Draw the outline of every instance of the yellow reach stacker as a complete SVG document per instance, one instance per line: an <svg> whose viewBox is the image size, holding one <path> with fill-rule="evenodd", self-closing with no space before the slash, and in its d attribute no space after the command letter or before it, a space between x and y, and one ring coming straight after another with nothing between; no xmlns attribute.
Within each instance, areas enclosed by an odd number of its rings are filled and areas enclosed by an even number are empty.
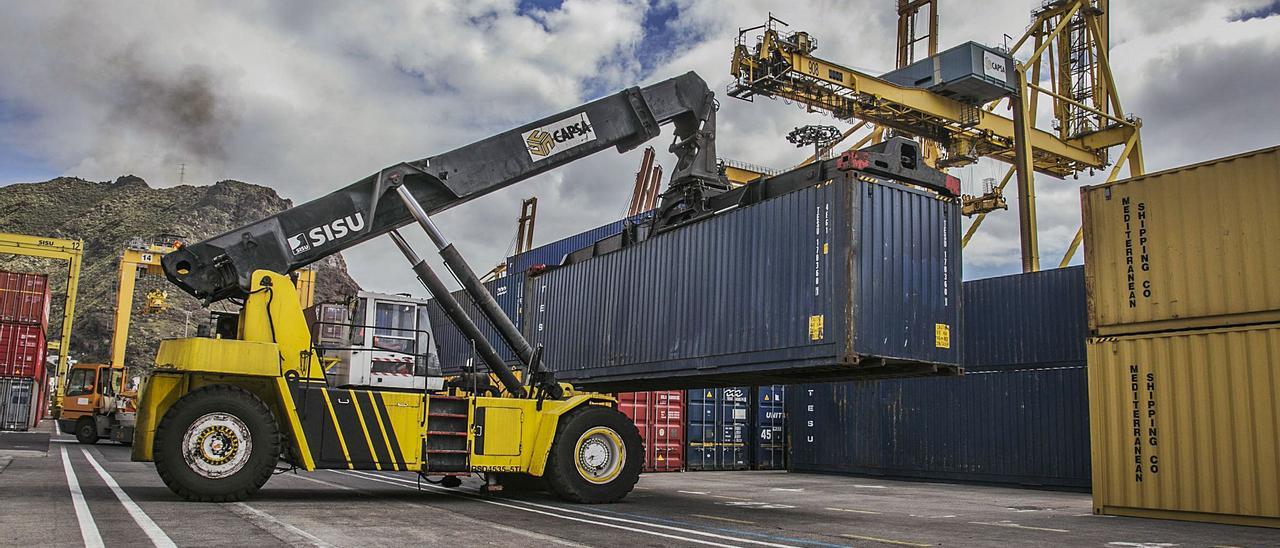
<svg viewBox="0 0 1280 548"><path fill-rule="evenodd" d="M541 363L542 349L530 346L429 216L607 148L627 151L660 134L660 125L673 123L678 162L651 229L661 231L711 214L708 200L730 188L716 166L714 97L698 74L690 73L643 88L632 88L440 155L387 167L341 190L213 238L179 248L161 259L166 277L182 290L209 303L227 300L241 305L238 315L216 317L213 336L164 340L139 396L133 459L154 462L161 478L176 494L197 501L234 501L252 496L282 464L309 471L319 469L412 471L449 487L461 484L458 476L483 473L488 490L530 477L543 477L553 491L572 502L599 503L621 500L637 482L643 459L641 435L608 395L584 393L555 380L550 367ZM403 355L407 375L429 374L411 365L432 360L434 344L407 322L382 322L396 315L354 314L342 325L316 325L347 345L319 344L308 325L289 273L383 234L390 236L449 319L470 339L487 371L395 387L350 384L352 366L387 362L356 358L364 352ZM414 222L422 227L470 298L518 358L516 368L508 366L430 266L418 256L398 229ZM326 377L325 370L345 358L347 375Z"/></svg>

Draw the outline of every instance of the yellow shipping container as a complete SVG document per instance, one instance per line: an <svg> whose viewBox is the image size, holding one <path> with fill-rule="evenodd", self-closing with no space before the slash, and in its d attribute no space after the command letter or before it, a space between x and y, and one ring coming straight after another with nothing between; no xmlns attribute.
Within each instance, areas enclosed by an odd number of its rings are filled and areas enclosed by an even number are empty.
<svg viewBox="0 0 1280 548"><path fill-rule="evenodd" d="M1085 250L1086 283L1089 289L1090 327L1094 335L1112 335L1280 321L1280 146L1100 185L1081 189Z"/></svg>
<svg viewBox="0 0 1280 548"><path fill-rule="evenodd" d="M1280 324L1090 339L1088 346L1088 372L1092 449L1093 500L1096 513L1280 527L1280 339Z"/></svg>

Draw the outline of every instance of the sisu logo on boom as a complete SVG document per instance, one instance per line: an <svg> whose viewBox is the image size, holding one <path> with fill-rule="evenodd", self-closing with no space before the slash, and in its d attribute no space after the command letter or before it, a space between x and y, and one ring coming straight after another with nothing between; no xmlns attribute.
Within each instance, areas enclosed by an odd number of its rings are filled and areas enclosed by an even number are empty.
<svg viewBox="0 0 1280 548"><path fill-rule="evenodd" d="M288 238L288 245L295 256L330 242L338 240L362 230L365 226L365 222L360 211L312 228L304 232L295 235Z"/></svg>

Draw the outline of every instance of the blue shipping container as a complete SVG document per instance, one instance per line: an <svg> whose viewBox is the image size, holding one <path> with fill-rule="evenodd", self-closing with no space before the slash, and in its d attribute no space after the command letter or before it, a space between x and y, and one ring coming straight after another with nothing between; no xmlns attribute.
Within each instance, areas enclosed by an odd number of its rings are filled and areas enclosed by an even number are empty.
<svg viewBox="0 0 1280 548"><path fill-rule="evenodd" d="M963 284L965 338L961 342L964 367L1014 366L1027 367L1039 364L1077 363L1085 361L1085 342L1088 334L1083 266L1073 267L969 281Z"/></svg>
<svg viewBox="0 0 1280 548"><path fill-rule="evenodd" d="M749 468L748 433L749 428L748 397L749 388L711 388L688 390L686 401L686 469L691 470L739 470Z"/></svg>
<svg viewBox="0 0 1280 548"><path fill-rule="evenodd" d="M428 302L427 310L439 354L442 371L447 374L460 372L474 355L471 343L446 316L442 307L433 299ZM512 274L484 284L501 308L519 328L521 305L525 279L524 274ZM519 362L513 350L502 340L497 331L483 316L473 302L462 289L452 293L506 363L510 365ZM477 370L486 371L482 361L476 355L475 364Z"/></svg>
<svg viewBox="0 0 1280 548"><path fill-rule="evenodd" d="M955 200L857 172L832 170L819 176L823 182L651 237L632 246L531 277L525 293L524 331L534 344L545 345L545 363L562 379L593 389L620 391L751 384L764 385L810 380L949 374L960 364L960 298L959 207Z"/></svg>
<svg viewBox="0 0 1280 548"><path fill-rule="evenodd" d="M786 387L779 385L757 387L752 394L755 398L751 406L753 414L752 468L761 470L786 469L785 461L787 452L787 444L785 399Z"/></svg>
<svg viewBox="0 0 1280 548"><path fill-rule="evenodd" d="M508 272L515 273L523 273L533 266L540 264L554 266L561 264L564 257L574 251L590 246L600 240L621 233L626 222L635 222L652 217L653 211L641 213L629 218L612 222L608 224L531 249L523 253L508 258Z"/></svg>
<svg viewBox="0 0 1280 548"><path fill-rule="evenodd" d="M1021 369L966 370L964 377L948 378L866 381L795 386L787 396L791 430L791 470L833 472L907 478L1001 483L1058 488L1087 489L1090 484L1090 463L1086 366L1080 363L1062 366Z"/></svg>

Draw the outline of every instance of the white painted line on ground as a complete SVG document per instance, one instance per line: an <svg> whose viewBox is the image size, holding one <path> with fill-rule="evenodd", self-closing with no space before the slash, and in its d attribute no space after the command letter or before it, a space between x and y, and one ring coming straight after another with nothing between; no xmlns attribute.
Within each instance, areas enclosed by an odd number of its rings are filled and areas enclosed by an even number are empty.
<svg viewBox="0 0 1280 548"><path fill-rule="evenodd" d="M500 502L423 483L422 487L461 498L546 515L563 519L588 523L700 544L719 546L734 546L710 541L645 529L639 529L598 520L625 523L728 541L781 548L797 548L790 545L778 544L647 522L589 513L551 505L540 504L522 500L508 499ZM409 488L416 489L416 482L396 477L357 471L353 472L335 471L339 473ZM585 516L593 519L577 518L566 514L575 514ZM538 509L552 510L566 513L560 514Z"/></svg>
<svg viewBox="0 0 1280 548"><path fill-rule="evenodd" d="M306 473L302 474L288 474L284 476L287 477L303 480L316 483L330 487L345 490L357 490L353 488L333 482L330 482L316 478L310 477Z"/></svg>
<svg viewBox="0 0 1280 548"><path fill-rule="evenodd" d="M701 518L734 523L751 525L757 523L752 521L742 520L735 519L703 514L689 514L692 516Z"/></svg>
<svg viewBox="0 0 1280 548"><path fill-rule="evenodd" d="M61 430L60 431L59 421L54 419L53 423L55 430L56 435L60 435L59 436L63 434Z"/></svg>
<svg viewBox="0 0 1280 548"><path fill-rule="evenodd" d="M886 486L876 485L868 485L856 484L852 487L859 488L884 489L886 489Z"/></svg>
<svg viewBox="0 0 1280 548"><path fill-rule="evenodd" d="M163 531L123 490L104 468L91 456L87 450L82 449L83 455L115 495L129 514L157 548L176 548L176 544Z"/></svg>
<svg viewBox="0 0 1280 548"><path fill-rule="evenodd" d="M1052 528L1029 526L1020 525L1006 520L1007 521L993 522L968 522L971 524L975 524L1010 528L1030 530L1034 530L1054 532L1066 533L1070 530Z"/></svg>
<svg viewBox="0 0 1280 548"><path fill-rule="evenodd" d="M739 497L728 496L722 495L709 495L714 498L741 501L749 501L750 499L743 498Z"/></svg>
<svg viewBox="0 0 1280 548"><path fill-rule="evenodd" d="M824 508L825 510L841 512L846 512L864 514L876 515L880 515L883 513L879 512L862 510L841 508L830 507Z"/></svg>
<svg viewBox="0 0 1280 548"><path fill-rule="evenodd" d="M771 491L794 492L801 492L805 490L802 488L780 488L776 487L771 489Z"/></svg>
<svg viewBox="0 0 1280 548"><path fill-rule="evenodd" d="M867 536L848 534L841 534L840 536L847 538L859 540L863 540L880 543L895 545L917 547L931 547L932 544L904 541Z"/></svg>
<svg viewBox="0 0 1280 548"><path fill-rule="evenodd" d="M334 548L330 544L310 533L258 509L252 507L242 502L237 502L230 505L232 511L275 536L279 539L292 545L298 545L285 538L281 538L274 530L282 529L287 533L305 540L308 545L323 548Z"/></svg>
<svg viewBox="0 0 1280 548"><path fill-rule="evenodd" d="M74 508L84 544L88 548L102 548L104 544L93 517L89 510L79 483L70 462L66 448L61 448L61 456Z"/></svg>
<svg viewBox="0 0 1280 548"><path fill-rule="evenodd" d="M686 494L702 495L706 495L710 494L708 492L696 491L691 491L679 490L676 492Z"/></svg>

